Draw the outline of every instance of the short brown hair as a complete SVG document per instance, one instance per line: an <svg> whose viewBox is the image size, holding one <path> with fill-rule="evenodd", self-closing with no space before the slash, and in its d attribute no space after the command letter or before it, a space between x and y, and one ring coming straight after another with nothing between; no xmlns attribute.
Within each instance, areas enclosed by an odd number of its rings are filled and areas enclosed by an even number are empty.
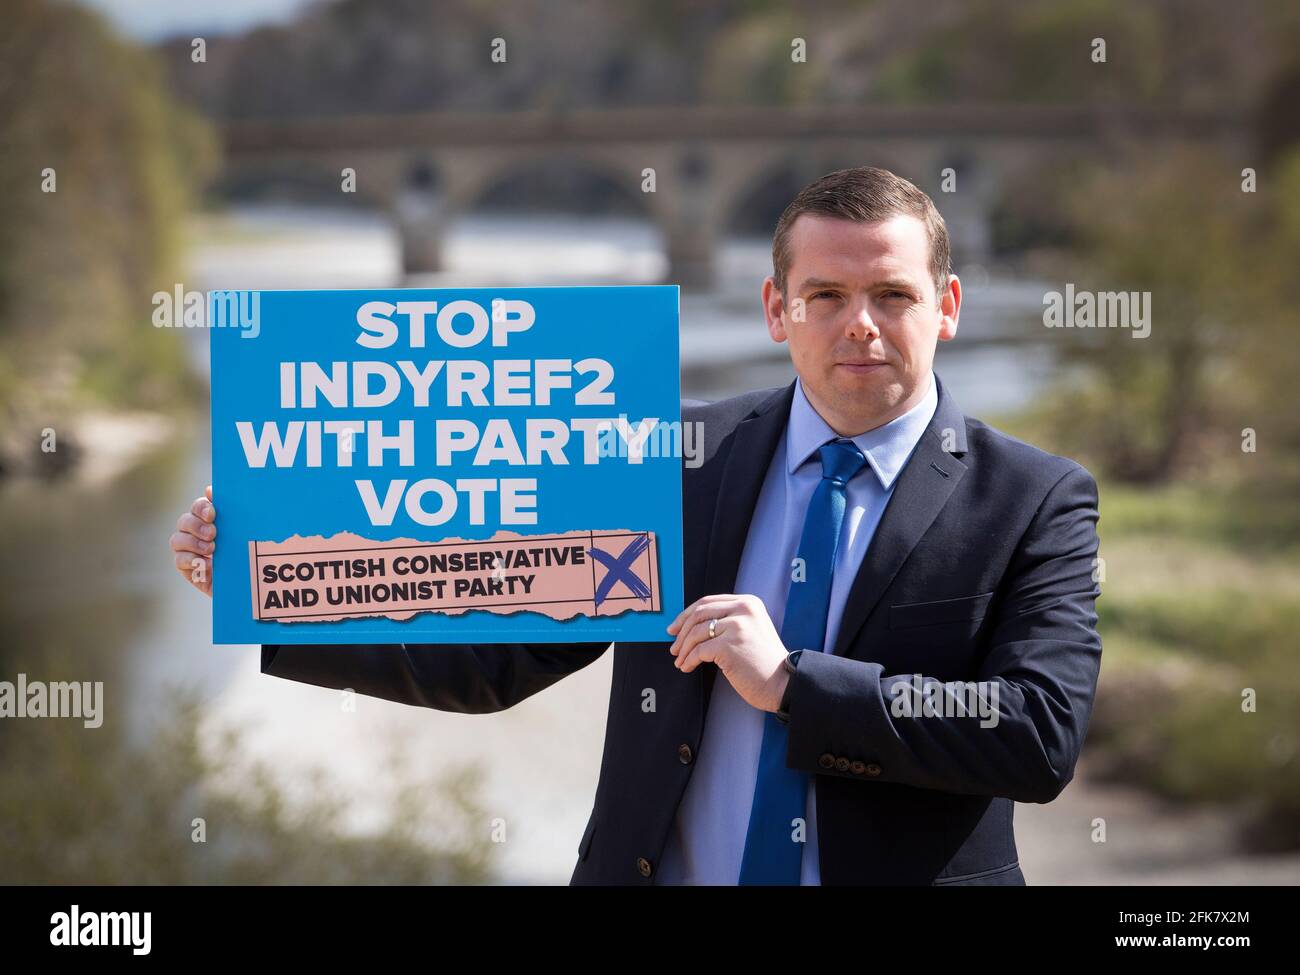
<svg viewBox="0 0 1300 975"><path fill-rule="evenodd" d="M924 224L930 247L930 270L938 292L942 292L951 272L950 243L945 223L930 197L913 183L889 171L873 167L857 167L835 171L821 177L801 190L781 215L776 227L773 243L773 276L777 287L784 296L792 257L789 247L790 230L799 216L809 214L866 222L877 222L901 215L913 216Z"/></svg>

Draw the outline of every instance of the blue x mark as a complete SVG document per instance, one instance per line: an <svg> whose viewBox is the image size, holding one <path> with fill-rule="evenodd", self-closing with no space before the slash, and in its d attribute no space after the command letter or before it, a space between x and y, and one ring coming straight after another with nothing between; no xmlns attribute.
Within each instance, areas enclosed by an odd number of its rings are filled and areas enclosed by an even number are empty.
<svg viewBox="0 0 1300 975"><path fill-rule="evenodd" d="M651 595L649 586L631 570L631 566L637 557L649 547L648 534L640 534L633 539L619 556L615 557L609 553L594 547L588 549L588 554L607 569L607 573L595 591L594 602L597 607L604 601L610 590L617 582L622 581L633 594L644 601Z"/></svg>

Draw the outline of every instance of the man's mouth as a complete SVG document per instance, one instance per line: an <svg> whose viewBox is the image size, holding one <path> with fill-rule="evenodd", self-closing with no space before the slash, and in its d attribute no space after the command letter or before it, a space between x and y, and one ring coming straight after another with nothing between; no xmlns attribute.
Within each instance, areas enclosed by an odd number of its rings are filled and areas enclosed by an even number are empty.
<svg viewBox="0 0 1300 975"><path fill-rule="evenodd" d="M873 361L857 362L847 361L836 364L854 372L860 372L865 373L888 364L882 361Z"/></svg>

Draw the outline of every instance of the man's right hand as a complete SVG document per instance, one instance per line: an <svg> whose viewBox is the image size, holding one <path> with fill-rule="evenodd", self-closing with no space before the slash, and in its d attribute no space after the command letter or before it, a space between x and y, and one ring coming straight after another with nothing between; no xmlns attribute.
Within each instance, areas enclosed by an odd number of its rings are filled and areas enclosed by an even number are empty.
<svg viewBox="0 0 1300 975"><path fill-rule="evenodd" d="M215 522L216 513L212 501L212 489L209 484L202 497L196 499L189 510L180 516L177 523L177 531L170 537L170 546L174 554L176 568L200 591L211 597L212 591L212 555L215 550L216 527Z"/></svg>

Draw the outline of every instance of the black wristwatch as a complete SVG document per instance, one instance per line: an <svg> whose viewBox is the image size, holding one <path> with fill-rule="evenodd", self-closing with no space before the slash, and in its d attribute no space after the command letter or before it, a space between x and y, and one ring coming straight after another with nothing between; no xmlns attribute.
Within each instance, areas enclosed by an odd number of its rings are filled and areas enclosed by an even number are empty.
<svg viewBox="0 0 1300 975"><path fill-rule="evenodd" d="M789 702L790 694L793 683L793 676L797 667L799 656L803 653L803 649L797 649L788 653L783 665L787 673L791 675L775 715L777 719L784 723L789 724Z"/></svg>

